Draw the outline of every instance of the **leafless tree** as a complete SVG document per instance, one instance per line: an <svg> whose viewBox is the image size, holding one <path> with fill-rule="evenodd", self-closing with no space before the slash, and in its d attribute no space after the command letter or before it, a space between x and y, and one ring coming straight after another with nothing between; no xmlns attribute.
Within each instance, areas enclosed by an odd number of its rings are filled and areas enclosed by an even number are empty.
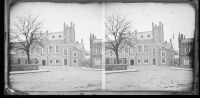
<svg viewBox="0 0 200 98"><path fill-rule="evenodd" d="M25 51L26 55L27 55L28 64L30 64L31 63L30 58L30 51L39 46L43 46L44 42L42 38L41 37L42 35L41 31L42 25L42 21L40 21L38 20L37 16L30 15L26 17L24 16L16 17L16 21L12 24L11 23L10 36L10 40L16 41L13 44L12 48L17 48L15 49Z"/></svg>
<svg viewBox="0 0 200 98"><path fill-rule="evenodd" d="M106 43L105 48L110 50L114 51L114 52L116 56L117 64L119 64L119 50L121 50L122 49L124 45L133 46L134 44L134 39L130 37L131 31L131 22L133 21L128 20L126 16L123 16L118 14L116 15L114 14L111 16L106 17L106 25L105 23L106 29L105 35Z"/></svg>

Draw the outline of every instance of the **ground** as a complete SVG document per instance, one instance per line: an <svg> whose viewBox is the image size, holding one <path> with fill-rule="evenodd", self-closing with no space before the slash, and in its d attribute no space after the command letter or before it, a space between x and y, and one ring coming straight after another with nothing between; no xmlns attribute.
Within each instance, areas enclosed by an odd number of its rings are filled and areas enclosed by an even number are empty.
<svg viewBox="0 0 200 98"><path fill-rule="evenodd" d="M40 69L47 69L50 71L48 72L29 73L23 74L18 74L10 75L10 81L12 85L12 88L23 91L67 91L90 90L101 90L102 86L102 73L101 71L82 69L82 67L62 66L40 66ZM105 86L106 90L161 90L187 90L192 84L192 71L184 70L178 70L172 69L168 67L154 66L132 66L134 67L129 67L129 69L133 68L138 70L138 72L128 72L118 73L106 74L105 77Z"/></svg>

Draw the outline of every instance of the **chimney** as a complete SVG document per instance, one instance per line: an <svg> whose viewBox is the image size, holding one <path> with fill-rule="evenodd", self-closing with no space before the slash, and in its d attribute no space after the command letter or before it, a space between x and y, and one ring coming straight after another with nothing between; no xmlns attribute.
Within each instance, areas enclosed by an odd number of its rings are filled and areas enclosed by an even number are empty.
<svg viewBox="0 0 200 98"><path fill-rule="evenodd" d="M71 21L71 26L72 28L73 24Z"/></svg>
<svg viewBox="0 0 200 98"><path fill-rule="evenodd" d="M65 22L64 24L64 31L65 29Z"/></svg>
<svg viewBox="0 0 200 98"><path fill-rule="evenodd" d="M81 39L82 44L83 43L83 39Z"/></svg>
<svg viewBox="0 0 200 98"><path fill-rule="evenodd" d="M171 44L172 40L170 37L170 42Z"/></svg>
<svg viewBox="0 0 200 98"><path fill-rule="evenodd" d="M46 32L48 37L48 30Z"/></svg>
<svg viewBox="0 0 200 98"><path fill-rule="evenodd" d="M161 27L161 21L159 21L159 27Z"/></svg>
<svg viewBox="0 0 200 98"><path fill-rule="evenodd" d="M154 22L152 22L152 27L154 27Z"/></svg>

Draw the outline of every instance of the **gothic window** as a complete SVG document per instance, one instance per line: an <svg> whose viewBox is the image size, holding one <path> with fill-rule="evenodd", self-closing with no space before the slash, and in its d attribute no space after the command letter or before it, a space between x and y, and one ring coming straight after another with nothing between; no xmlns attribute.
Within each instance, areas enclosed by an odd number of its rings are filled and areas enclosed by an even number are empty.
<svg viewBox="0 0 200 98"><path fill-rule="evenodd" d="M163 57L161 60L162 64L165 64L166 62L166 61Z"/></svg>
<svg viewBox="0 0 200 98"><path fill-rule="evenodd" d="M144 45L144 52L148 52L148 46L146 45Z"/></svg>
<svg viewBox="0 0 200 98"><path fill-rule="evenodd" d="M161 56L165 57L164 56L166 55L164 51L161 51Z"/></svg>
<svg viewBox="0 0 200 98"><path fill-rule="evenodd" d="M128 53L128 47L125 48L125 53Z"/></svg>
<svg viewBox="0 0 200 98"><path fill-rule="evenodd" d="M155 55L156 54L156 50L157 49L153 48L153 53L151 54Z"/></svg>
<svg viewBox="0 0 200 98"><path fill-rule="evenodd" d="M146 63L149 63L149 61L150 60L146 59L145 58L144 63L148 64Z"/></svg>
<svg viewBox="0 0 200 98"><path fill-rule="evenodd" d="M110 56L112 56L113 52L111 50L110 52Z"/></svg>
<svg viewBox="0 0 200 98"><path fill-rule="evenodd" d="M76 51L75 53L74 51L73 56L76 57L77 55Z"/></svg>
<svg viewBox="0 0 200 98"><path fill-rule="evenodd" d="M59 45L56 45L56 53L60 52L59 51Z"/></svg>
<svg viewBox="0 0 200 98"><path fill-rule="evenodd" d="M142 52L142 46L140 45L138 45L138 52Z"/></svg>
<svg viewBox="0 0 200 98"><path fill-rule="evenodd" d="M42 49L42 53L45 54L46 52L46 48L48 47L44 46Z"/></svg>
<svg viewBox="0 0 200 98"><path fill-rule="evenodd" d="M64 55L67 55L67 49L64 49Z"/></svg>
<svg viewBox="0 0 200 98"><path fill-rule="evenodd" d="M49 53L53 52L53 46L51 45L49 45Z"/></svg>
<svg viewBox="0 0 200 98"><path fill-rule="evenodd" d="M56 60L56 64L59 64L60 62L60 60Z"/></svg>
<svg viewBox="0 0 200 98"><path fill-rule="evenodd" d="M50 60L49 63L52 64L53 64L53 60Z"/></svg>
<svg viewBox="0 0 200 98"><path fill-rule="evenodd" d="M73 63L76 64L77 62L75 59Z"/></svg>
<svg viewBox="0 0 200 98"><path fill-rule="evenodd" d="M133 53L134 51L134 47L130 47L130 52Z"/></svg>
<svg viewBox="0 0 200 98"><path fill-rule="evenodd" d="M184 58L184 65L189 65L189 58Z"/></svg>
<svg viewBox="0 0 200 98"><path fill-rule="evenodd" d="M186 47L185 49L185 53L189 53L190 49L189 51L189 47Z"/></svg>
<svg viewBox="0 0 200 98"><path fill-rule="evenodd" d="M139 59L137 60L138 64L142 62L139 61L141 60Z"/></svg>

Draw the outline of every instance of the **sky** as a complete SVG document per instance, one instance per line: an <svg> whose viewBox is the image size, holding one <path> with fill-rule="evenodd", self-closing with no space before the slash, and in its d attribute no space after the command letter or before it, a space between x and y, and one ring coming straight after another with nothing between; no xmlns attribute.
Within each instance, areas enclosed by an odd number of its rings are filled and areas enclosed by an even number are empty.
<svg viewBox="0 0 200 98"><path fill-rule="evenodd" d="M103 15L108 16L114 14L121 14L127 16L128 20L132 20L132 30L137 29L138 32L148 31L152 31L152 22L158 24L160 20L164 26L164 40L169 42L170 38L173 38L173 32L174 34L174 38L173 43L174 49L178 50L178 33L184 34L186 38L192 38L194 33L195 24L195 13L193 8L189 4L181 3L172 4L162 3L106 3L104 11L102 4L98 3L79 4L73 3L49 3L47 2L43 3L35 2L37 3L30 2L32 3L26 3L17 3L11 8L10 15L11 25L15 20L15 16L25 16L30 14L33 15L38 15L39 20L43 21L43 31L55 32L63 30L63 23L70 24L72 21L75 25L75 35L76 41L80 42L82 38L83 39L86 50L90 50L89 47L90 47L89 42L90 33L95 34L99 38L103 38L104 34L103 30L105 29L102 24L104 23Z"/></svg>

